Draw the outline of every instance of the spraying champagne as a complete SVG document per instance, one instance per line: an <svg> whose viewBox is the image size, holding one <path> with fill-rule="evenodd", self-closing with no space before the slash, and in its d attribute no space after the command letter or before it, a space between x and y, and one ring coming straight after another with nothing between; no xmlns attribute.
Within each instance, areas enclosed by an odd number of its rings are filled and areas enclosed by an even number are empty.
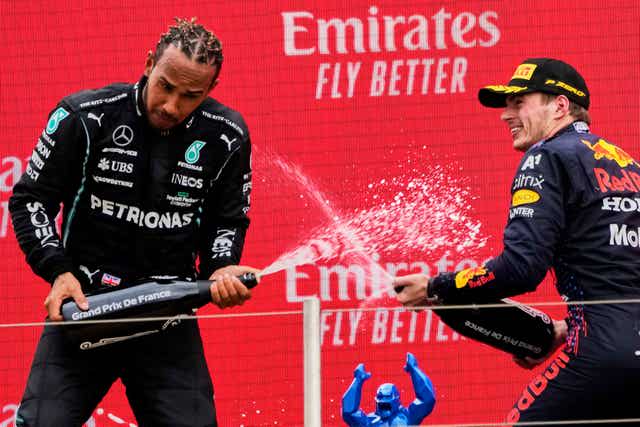
<svg viewBox="0 0 640 427"><path fill-rule="evenodd" d="M211 302L210 288L213 282L208 280L189 281L168 279L148 282L118 290L88 295L89 309L85 311L81 310L72 299L68 299L62 304L61 311L64 320L73 323L65 326L71 338L81 349L85 350L159 332L173 326L190 317L199 308ZM259 283L259 276L253 273L245 273L237 277L249 290Z"/></svg>

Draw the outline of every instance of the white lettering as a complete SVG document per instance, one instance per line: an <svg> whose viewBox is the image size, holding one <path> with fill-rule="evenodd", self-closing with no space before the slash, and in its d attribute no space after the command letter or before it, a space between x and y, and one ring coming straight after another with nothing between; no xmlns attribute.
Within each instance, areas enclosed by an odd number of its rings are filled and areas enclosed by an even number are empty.
<svg viewBox="0 0 640 427"><path fill-rule="evenodd" d="M18 182L22 173L22 164L21 160L17 157L9 156L2 159L1 166L9 165L9 169L3 170L0 174L0 192L8 192L12 191L13 186Z"/></svg>
<svg viewBox="0 0 640 427"><path fill-rule="evenodd" d="M118 219L123 219L127 222L138 224L141 227L152 229L158 228L163 229L179 228L184 227L190 224L193 218L193 213L165 212L161 213L153 211L147 212L142 211L140 208L102 199L92 194L90 196L90 205L92 210L98 210L104 215L115 217Z"/></svg>
<svg viewBox="0 0 640 427"><path fill-rule="evenodd" d="M125 98L129 95L126 93L121 93L121 94L108 98L99 99L82 103L82 104L78 107L83 108L90 106L96 106L105 103L112 103L124 98Z"/></svg>
<svg viewBox="0 0 640 427"><path fill-rule="evenodd" d="M304 296L298 295L297 290L297 279L308 279L309 275L303 272L298 272L295 265L293 265L286 268L286 295L287 301L292 303L301 302L304 300ZM307 296L316 296L317 294L304 295Z"/></svg>
<svg viewBox="0 0 640 427"><path fill-rule="evenodd" d="M185 187L192 188L196 188L201 189L203 186L203 179L174 173L171 178L171 182Z"/></svg>
<svg viewBox="0 0 640 427"><path fill-rule="evenodd" d="M374 320L374 326L373 324L371 343L374 344L380 344L385 342L386 336L387 325L388 317L388 310L380 308L376 310Z"/></svg>
<svg viewBox="0 0 640 427"><path fill-rule="evenodd" d="M408 51L430 50L430 40L434 48L440 50L447 49L447 36L456 47L468 49L476 46L491 47L497 44L501 35L497 22L498 16L495 11L484 11L478 15L465 11L455 15L442 8L430 17L421 14L403 15L386 15L378 16L378 7L370 6L367 17L317 18L309 11L290 11L282 12L284 50L285 56L308 56L316 53L320 55L377 52L381 52L381 44L388 53L399 50L396 42L401 40L402 48Z"/></svg>
<svg viewBox="0 0 640 427"><path fill-rule="evenodd" d="M30 163L28 163L25 172L33 181L37 181L39 177L39 172L35 171L32 167Z"/></svg>
<svg viewBox="0 0 640 427"><path fill-rule="evenodd" d="M314 53L315 49L314 47L303 49L298 49L296 46L296 41L295 34L299 32L305 33L309 31L306 27L297 25L295 23L295 18L302 18L313 19L314 17L312 13L302 11L302 12L282 12L284 31L284 49L285 55L292 56L309 55Z"/></svg>
<svg viewBox="0 0 640 427"><path fill-rule="evenodd" d="M41 135L41 139L45 141L52 147L53 147L56 145L56 141L54 140L43 130L42 134Z"/></svg>
<svg viewBox="0 0 640 427"><path fill-rule="evenodd" d="M31 161L36 168L40 170L44 167L44 162L42 159L35 150L34 150L31 157Z"/></svg>
<svg viewBox="0 0 640 427"><path fill-rule="evenodd" d="M529 155L524 162L522 168L521 166L521 171L524 171L530 169L535 169L535 168L540 162L542 155L540 154L536 154L538 155Z"/></svg>
<svg viewBox="0 0 640 427"><path fill-rule="evenodd" d="M133 182L115 179L94 175L93 178L96 182L106 183L108 184L130 188L134 187L133 186Z"/></svg>
<svg viewBox="0 0 640 427"><path fill-rule="evenodd" d="M51 151L51 149L46 146L43 142L42 140L39 140L35 148L38 152L41 155L45 158L49 158Z"/></svg>
<svg viewBox="0 0 640 427"><path fill-rule="evenodd" d="M354 345L356 341L356 333L358 329L358 326L361 320L363 313L362 311L349 311L349 323L350 327L349 340L349 345Z"/></svg>
<svg viewBox="0 0 640 427"><path fill-rule="evenodd" d="M6 414L10 417L0 422L0 427L14 427L15 425L15 419L18 409L18 405L14 404L7 404L9 405L5 405L2 409L2 414Z"/></svg>
<svg viewBox="0 0 640 427"><path fill-rule="evenodd" d="M317 19L318 31L318 52L321 54L331 54L328 44L329 36L329 31L332 27L335 31L335 45L336 53L344 54L348 53L346 46L346 27L350 26L353 32L353 51L357 53L362 53L366 52L363 45L363 25L361 20L356 18L349 18L344 21L336 18L327 21L323 19Z"/></svg>
<svg viewBox="0 0 640 427"><path fill-rule="evenodd" d="M420 81L420 95L428 95L431 81L431 67L436 64L436 71L433 80L434 87L433 93L437 95L448 93L464 92L466 87L464 81L468 67L467 59L463 57L456 57L452 58L442 57L444 58L406 59L393 60L389 64L385 61L380 60L372 62L371 77L369 92L369 96L374 97L385 95L392 96L413 94L416 82Z"/></svg>
<svg viewBox="0 0 640 427"><path fill-rule="evenodd" d="M640 198L616 197L605 197L603 200L602 210L605 210L619 212L633 212L637 211L640 212Z"/></svg>
<svg viewBox="0 0 640 427"><path fill-rule="evenodd" d="M640 227L627 229L627 224L618 225L620 224L610 224L610 245L625 246L629 246L635 248L639 247L640 241Z"/></svg>
<svg viewBox="0 0 640 427"><path fill-rule="evenodd" d="M0 238L3 238L7 236L7 232L9 219L9 216L8 201L4 201L0 203L1 216L0 223Z"/></svg>
<svg viewBox="0 0 640 427"><path fill-rule="evenodd" d="M330 326L328 322L328 318L334 313L323 311L321 313L321 346L324 342L324 334L330 330Z"/></svg>

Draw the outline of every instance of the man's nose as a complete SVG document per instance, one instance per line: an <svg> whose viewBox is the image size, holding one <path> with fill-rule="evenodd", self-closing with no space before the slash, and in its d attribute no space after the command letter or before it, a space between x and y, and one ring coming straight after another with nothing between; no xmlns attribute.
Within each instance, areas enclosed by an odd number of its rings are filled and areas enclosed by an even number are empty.
<svg viewBox="0 0 640 427"><path fill-rule="evenodd" d="M177 96L169 96L166 100L163 106L163 109L166 114L171 116L175 118L176 117L178 117L179 113L179 107L178 100Z"/></svg>
<svg viewBox="0 0 640 427"><path fill-rule="evenodd" d="M502 112L500 116L500 119L504 121L508 121L510 119L514 117L513 110L507 106Z"/></svg>

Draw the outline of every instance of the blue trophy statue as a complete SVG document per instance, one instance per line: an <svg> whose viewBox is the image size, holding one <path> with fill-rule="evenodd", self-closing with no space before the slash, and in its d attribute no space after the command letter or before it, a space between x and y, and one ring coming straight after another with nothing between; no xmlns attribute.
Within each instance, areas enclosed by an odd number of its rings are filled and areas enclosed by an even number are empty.
<svg viewBox="0 0 640 427"><path fill-rule="evenodd" d="M387 427L419 425L424 418L431 413L435 404L435 396L432 382L418 366L415 356L408 352L404 370L410 374L416 396L415 400L406 408L401 405L399 390L393 383L385 383L379 386L375 397L376 411L366 415L360 408L363 383L371 377L371 373L365 371L364 364L360 363L354 371L354 379L344 395L342 401L342 418L351 427Z"/></svg>

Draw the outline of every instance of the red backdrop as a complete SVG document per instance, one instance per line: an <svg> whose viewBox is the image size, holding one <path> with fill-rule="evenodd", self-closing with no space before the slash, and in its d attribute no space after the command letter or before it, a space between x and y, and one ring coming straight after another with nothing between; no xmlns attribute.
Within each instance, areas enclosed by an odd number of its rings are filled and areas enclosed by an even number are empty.
<svg viewBox="0 0 640 427"><path fill-rule="evenodd" d="M526 57L551 56L574 64L586 79L591 90L593 130L639 158L640 4L634 0L607 2L591 0L408 2L275 1L271 2L86 0L79 2L1 2L4 48L0 77L0 299L0 427L9 425L21 395L40 327L3 327L9 324L42 321L47 285L30 272L18 248L7 212L7 201L46 120L46 114L65 94L118 81L136 81L142 73L145 56L175 16L196 16L223 40L225 63L214 97L242 112L249 125L255 150L252 222L242 263L263 267L333 223L314 196L329 202L335 216L357 220L362 212L388 205L413 177L421 177L422 202L434 207L413 218L416 228L429 235L422 247L417 233L404 236L406 245L379 245L373 257L389 272L430 271L481 262L501 249L501 231L506 219L509 186L519 155L512 151L508 129L499 121L499 111L481 108L475 96L482 85L506 83L517 65ZM322 357L323 425L340 425L340 400L359 361L375 374L365 387L362 406L372 412L376 385L389 381L400 386L405 405L413 398L409 378L402 370L407 350L413 352L436 386L438 403L426 423L500 422L533 373L516 368L508 356L460 338L429 313L398 312L392 299L385 297L364 303L367 308L382 307L358 317L354 312L324 311ZM221 425L299 425L303 423L301 314L276 314L255 316L201 319ZM318 294L325 310L364 306L354 275L341 289L340 275L362 262L348 257L334 257L313 265L299 266L264 278L248 305L224 313L300 311L299 296ZM102 426L136 423L117 384L88 424ZM537 293L520 298L527 301L557 300L551 282L545 282ZM411 226L393 222L394 237L373 228L367 235L398 243L397 231ZM446 221L433 221L445 205L437 201L452 201L454 209ZM487 244L456 248L467 237L473 244L485 240ZM291 171L297 168L309 181L296 180ZM427 244L442 235L446 240L434 248ZM201 314L224 314L210 306ZM473 236L467 224L480 227ZM281 158L290 169L276 166ZM559 317L563 308L550 308Z"/></svg>

